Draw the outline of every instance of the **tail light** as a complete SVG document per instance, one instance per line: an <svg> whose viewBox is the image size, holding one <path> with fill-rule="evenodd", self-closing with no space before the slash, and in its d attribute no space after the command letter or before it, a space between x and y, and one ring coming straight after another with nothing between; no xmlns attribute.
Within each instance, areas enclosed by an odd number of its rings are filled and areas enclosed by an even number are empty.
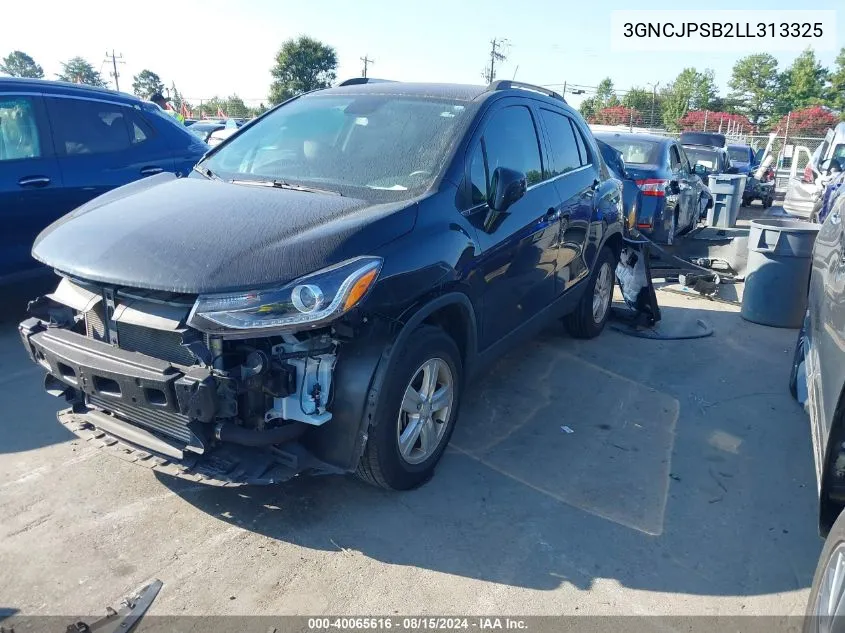
<svg viewBox="0 0 845 633"><path fill-rule="evenodd" d="M643 179L635 181L644 196L665 197L669 181L665 179L653 179Z"/></svg>
<svg viewBox="0 0 845 633"><path fill-rule="evenodd" d="M815 175L811 163L808 163L804 170L803 175L803 183L815 183Z"/></svg>

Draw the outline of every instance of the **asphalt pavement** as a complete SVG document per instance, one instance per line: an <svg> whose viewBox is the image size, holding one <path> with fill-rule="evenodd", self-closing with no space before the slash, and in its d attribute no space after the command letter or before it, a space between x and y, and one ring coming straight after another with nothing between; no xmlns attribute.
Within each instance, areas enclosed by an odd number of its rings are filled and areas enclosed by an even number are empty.
<svg viewBox="0 0 845 633"><path fill-rule="evenodd" d="M218 489L170 478L102 454L70 435L54 419L60 403L42 391L42 373L25 355L15 327L27 298L43 288L27 283L4 296L0 345L0 612L12 622L42 615L100 614L125 593L156 576L165 584L150 614L717 614L801 614L822 543L816 532L817 505L808 420L786 389L796 331L745 323L734 305L658 292L665 323L680 326L703 319L715 329L712 337L681 342L636 339L609 329L595 341L573 340L557 326L498 361L466 394L453 440L432 481L404 494L375 489L347 476L301 478L272 488Z"/></svg>

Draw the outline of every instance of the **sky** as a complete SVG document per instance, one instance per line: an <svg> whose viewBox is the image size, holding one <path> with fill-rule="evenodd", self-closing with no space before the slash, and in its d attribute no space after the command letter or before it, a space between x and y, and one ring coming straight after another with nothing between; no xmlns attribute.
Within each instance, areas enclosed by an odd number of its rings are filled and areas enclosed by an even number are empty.
<svg viewBox="0 0 845 633"><path fill-rule="evenodd" d="M610 49L610 11L637 8L632 1L564 2L560 0L486 1L463 0L410 2L379 0L299 2L262 0L185 0L138 5L117 0L76 0L72 2L49 0L33 4L21 2L4 2L2 35L0 39L0 57L21 49L43 66L47 79L61 71L60 62L75 56L85 57L113 85L105 51L122 54L124 63L118 65L121 90L131 91L132 76L146 68L158 73L168 87L172 81L190 101L237 94L251 106L266 100L274 57L284 39L306 34L334 47L339 57L338 80L361 75L363 55L374 60L369 76L408 81L434 81L483 84L482 73L489 60L491 38L507 38L507 60L500 64L496 76L561 88L563 83L594 86L606 76L621 90L671 81L684 67L713 68L719 87L725 95L733 64L745 52L613 53ZM709 9L797 9L808 5L778 0L741 4L716 0L705 2ZM845 10L837 14L837 47L845 46ZM674 10L681 7L677 1L652 2L641 8ZM810 9L839 9L842 1L814 0ZM784 69L798 53L774 53ZM819 52L819 59L831 67L837 52ZM583 97L566 95L576 107ZM33 19L34 14L50 15L50 21ZM747 53L764 52L751 45Z"/></svg>

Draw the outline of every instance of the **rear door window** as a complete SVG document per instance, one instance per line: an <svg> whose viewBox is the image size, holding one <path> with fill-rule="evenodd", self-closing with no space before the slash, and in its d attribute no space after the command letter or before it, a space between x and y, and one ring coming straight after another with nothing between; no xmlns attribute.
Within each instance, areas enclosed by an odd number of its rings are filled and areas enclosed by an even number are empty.
<svg viewBox="0 0 845 633"><path fill-rule="evenodd" d="M32 98L23 96L0 96L0 162L4 161L39 158L42 154L41 143L35 112L35 105Z"/></svg>
<svg viewBox="0 0 845 633"><path fill-rule="evenodd" d="M128 109L116 104L93 100L69 98L49 98L48 109L52 125L56 150L59 155L69 156L101 154L119 152L130 148L134 143L141 142L147 138L143 129L135 130L130 134L127 119Z"/></svg>
<svg viewBox="0 0 845 633"><path fill-rule="evenodd" d="M549 138L550 147L549 162L547 169L547 177L554 177L582 167L581 154L576 135L572 127L569 117L559 113L545 109L541 109L540 114Z"/></svg>

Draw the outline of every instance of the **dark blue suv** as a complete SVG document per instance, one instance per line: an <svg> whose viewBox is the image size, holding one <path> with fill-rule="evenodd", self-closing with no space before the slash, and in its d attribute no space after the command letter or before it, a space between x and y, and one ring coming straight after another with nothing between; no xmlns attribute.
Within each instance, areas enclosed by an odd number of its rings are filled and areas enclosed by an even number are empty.
<svg viewBox="0 0 845 633"><path fill-rule="evenodd" d="M623 246L621 182L612 177L584 120L560 96L537 87L500 82L487 86L358 82L293 98L255 120L210 152L187 179L162 174L128 185L88 203L41 233L33 248L34 256L63 275L56 292L32 302L19 332L33 360L48 370L47 389L72 403L58 418L82 438L103 431L145 454L137 462L178 475L202 472L201 480L216 483L272 483L303 472L356 472L367 482L398 490L416 487L429 477L453 433L466 380L513 344L560 318L574 337L599 336L610 312L615 266ZM151 451L168 461L149 459Z"/></svg>
<svg viewBox="0 0 845 633"><path fill-rule="evenodd" d="M0 282L13 281L39 269L30 254L33 241L41 230L66 213L104 192L151 174L166 172L187 175L208 147L156 105L127 94L75 84L31 79L0 78L0 208L3 228L0 246Z"/></svg>

